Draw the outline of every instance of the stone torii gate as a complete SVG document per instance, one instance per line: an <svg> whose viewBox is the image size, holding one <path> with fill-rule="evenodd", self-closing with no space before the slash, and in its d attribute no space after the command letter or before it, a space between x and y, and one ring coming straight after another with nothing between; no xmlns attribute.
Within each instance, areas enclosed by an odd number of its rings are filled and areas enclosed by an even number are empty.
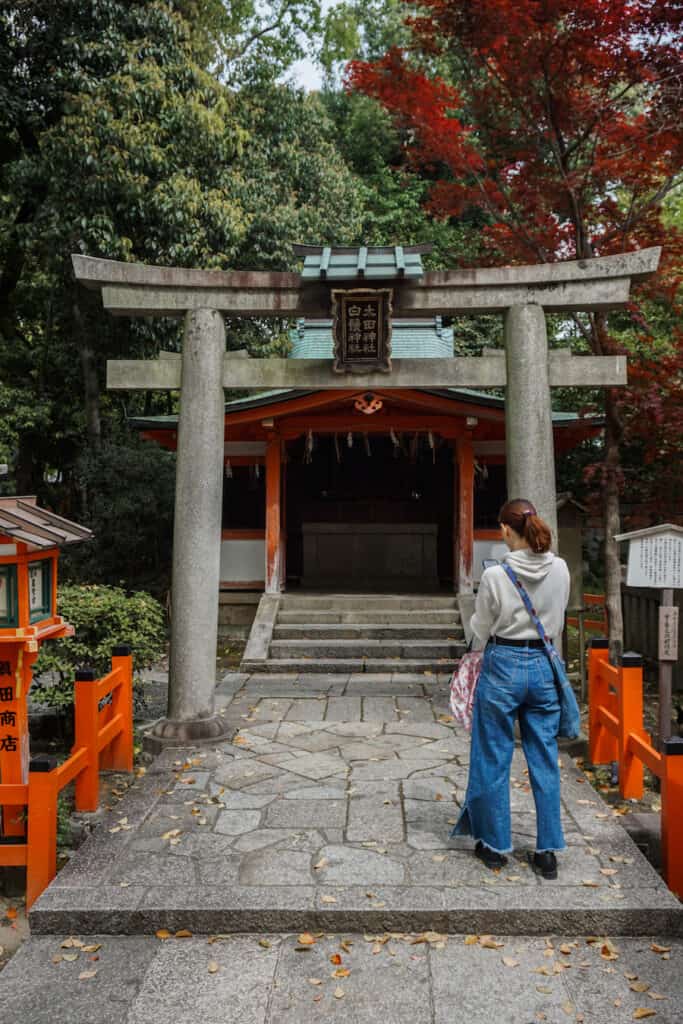
<svg viewBox="0 0 683 1024"><path fill-rule="evenodd" d="M215 659L217 640L224 431L224 388L270 389L379 388L506 387L506 458L509 495L532 495L541 515L556 529L555 476L550 387L624 386L628 377L624 356L593 357L548 350L545 314L622 309L629 301L631 282L652 275L659 263L660 248L576 262L405 275L406 258L426 250L416 246L368 250L305 249L320 254L317 280L294 273L163 268L73 255L74 277L86 287L101 291L104 308L118 316L185 317L182 359L108 361L107 387L130 390L180 390L172 585L173 603L168 714L154 729L157 739L176 744L220 737L225 729L214 705ZM467 358L394 360L391 372L354 373L352 377L332 373L330 360L236 359L226 352L225 317L330 317L330 284L374 286L379 282L366 272L368 253L394 253L395 267L387 276L394 288L393 319L497 312L504 316L505 352ZM335 252L357 253L356 265L341 279L327 280L325 269Z"/></svg>

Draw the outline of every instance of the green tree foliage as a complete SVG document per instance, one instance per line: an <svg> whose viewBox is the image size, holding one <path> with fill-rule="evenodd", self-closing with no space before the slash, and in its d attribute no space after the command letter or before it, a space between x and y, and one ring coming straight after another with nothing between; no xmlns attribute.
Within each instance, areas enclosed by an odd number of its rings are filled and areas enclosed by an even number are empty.
<svg viewBox="0 0 683 1024"><path fill-rule="evenodd" d="M126 644L132 649L135 672L150 667L161 658L165 647L166 633L163 606L148 594L139 592L128 595L120 588L108 586L82 586L65 584L59 587L58 612L75 627L75 636L55 641L43 646L34 667L34 682L31 693L36 700L49 706L62 707L70 705L73 699L73 681L76 668L91 667L101 676L110 671L112 650L118 644Z"/></svg>

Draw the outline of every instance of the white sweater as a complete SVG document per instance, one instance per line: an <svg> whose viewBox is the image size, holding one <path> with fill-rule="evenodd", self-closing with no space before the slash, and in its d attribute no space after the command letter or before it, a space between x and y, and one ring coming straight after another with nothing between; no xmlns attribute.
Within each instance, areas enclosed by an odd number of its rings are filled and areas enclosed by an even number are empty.
<svg viewBox="0 0 683 1024"><path fill-rule="evenodd" d="M485 646L489 636L499 636L510 639L535 639L538 634L518 592L502 567L498 565L484 570L476 598L475 611L471 621L471 628L474 635L473 646L477 649ZM504 559L515 572L525 587L548 636L558 643L561 637L570 589L570 577L566 562L551 552L537 554L527 549L508 553Z"/></svg>

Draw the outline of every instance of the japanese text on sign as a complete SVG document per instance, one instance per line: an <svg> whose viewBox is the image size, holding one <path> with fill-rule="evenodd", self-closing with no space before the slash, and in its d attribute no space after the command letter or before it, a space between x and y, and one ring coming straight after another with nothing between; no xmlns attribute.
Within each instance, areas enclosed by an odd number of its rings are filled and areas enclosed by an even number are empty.
<svg viewBox="0 0 683 1024"><path fill-rule="evenodd" d="M627 581L629 586L665 588L683 588L683 536L672 534L653 534L655 535L635 538L630 541L628 561L628 574Z"/></svg>
<svg viewBox="0 0 683 1024"><path fill-rule="evenodd" d="M658 656L660 661L678 661L678 653L679 609L675 606L659 606L659 647Z"/></svg>
<svg viewBox="0 0 683 1024"><path fill-rule="evenodd" d="M370 369L390 370L391 308L391 289L378 289L373 291L368 290L338 291L333 292L333 300L335 356L334 371Z"/></svg>

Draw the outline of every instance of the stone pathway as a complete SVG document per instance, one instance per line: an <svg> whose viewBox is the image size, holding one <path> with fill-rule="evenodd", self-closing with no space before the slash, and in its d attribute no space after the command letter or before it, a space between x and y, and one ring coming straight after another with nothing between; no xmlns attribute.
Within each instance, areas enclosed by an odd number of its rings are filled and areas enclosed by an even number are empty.
<svg viewBox="0 0 683 1024"><path fill-rule="evenodd" d="M447 715L445 677L350 676L293 677L229 674L218 688L222 711L237 730L232 742L210 749L166 749L69 863L30 912L33 933L76 929L134 934L159 928L228 931L322 929L434 929L446 931L491 931L526 934L582 930L628 934L683 929L683 910L631 841L612 812L578 773L569 757L562 754L563 818L568 843L557 882L542 881L527 865L526 852L536 841L533 801L521 752L515 752L512 774L513 841L516 849L505 871L494 875L472 856L470 839L448 839L466 787L469 740Z"/></svg>
<svg viewBox="0 0 683 1024"><path fill-rule="evenodd" d="M31 909L32 937L0 975L0 996L17 1024L61 1021L134 1023L155 1018L206 1024L304 1024L325 1015L353 1024L381 1019L392 1024L491 1021L614 1024L655 1014L658 1022L680 1022L683 1003L683 909L632 842L615 815L562 753L563 815L568 844L556 883L537 878L525 863L536 834L533 802L522 756L514 754L511 791L515 850L506 869L494 875L472 857L470 839L448 839L467 781L468 737L455 729L446 708L447 678L435 675L247 676L231 672L217 688L221 712L236 731L232 740L212 748L166 749L134 785Z"/></svg>

